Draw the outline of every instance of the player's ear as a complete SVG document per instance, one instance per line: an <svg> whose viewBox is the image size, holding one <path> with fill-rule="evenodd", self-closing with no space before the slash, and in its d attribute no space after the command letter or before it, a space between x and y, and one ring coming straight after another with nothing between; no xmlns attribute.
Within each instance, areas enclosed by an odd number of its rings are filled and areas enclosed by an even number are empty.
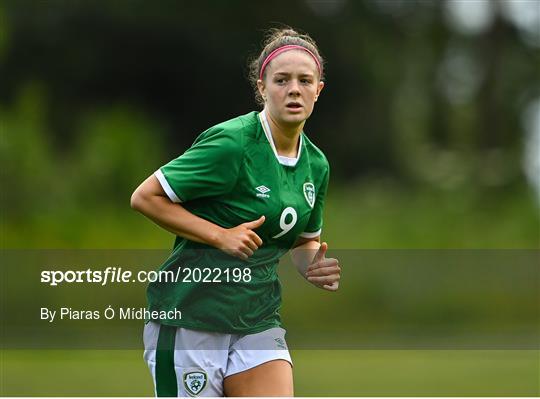
<svg viewBox="0 0 540 399"><path fill-rule="evenodd" d="M315 102L317 101L319 96L321 92L324 87L324 83L323 81L319 81L316 93L314 100Z"/></svg>
<svg viewBox="0 0 540 399"><path fill-rule="evenodd" d="M324 81L319 81L317 91L317 96L319 96L325 85Z"/></svg>
<svg viewBox="0 0 540 399"><path fill-rule="evenodd" d="M263 99L266 99L265 90L266 90L264 82L260 79L258 79L257 82L257 87L259 92Z"/></svg>

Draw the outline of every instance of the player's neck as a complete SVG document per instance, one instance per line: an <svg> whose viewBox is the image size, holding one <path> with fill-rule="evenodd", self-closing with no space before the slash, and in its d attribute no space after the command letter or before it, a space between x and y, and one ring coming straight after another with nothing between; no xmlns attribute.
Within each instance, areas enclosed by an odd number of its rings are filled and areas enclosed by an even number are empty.
<svg viewBox="0 0 540 399"><path fill-rule="evenodd" d="M267 117L275 147L278 155L293 158L297 157L298 153L299 138L305 122L298 125L289 126L276 123L271 116L267 112Z"/></svg>

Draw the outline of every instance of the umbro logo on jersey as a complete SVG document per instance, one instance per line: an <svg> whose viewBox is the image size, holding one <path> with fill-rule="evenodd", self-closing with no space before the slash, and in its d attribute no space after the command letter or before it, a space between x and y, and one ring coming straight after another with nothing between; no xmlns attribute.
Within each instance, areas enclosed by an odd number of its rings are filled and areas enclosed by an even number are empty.
<svg viewBox="0 0 540 399"><path fill-rule="evenodd" d="M271 191L269 188L263 185L262 185L255 188L258 192L256 195L258 197L264 198L268 198L271 196L268 194L267 193Z"/></svg>

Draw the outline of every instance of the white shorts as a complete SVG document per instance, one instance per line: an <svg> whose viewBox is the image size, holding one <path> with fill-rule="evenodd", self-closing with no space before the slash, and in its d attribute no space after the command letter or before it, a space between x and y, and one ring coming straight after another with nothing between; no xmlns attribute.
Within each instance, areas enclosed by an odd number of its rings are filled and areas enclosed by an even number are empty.
<svg viewBox="0 0 540 399"><path fill-rule="evenodd" d="M292 363L285 341L285 330L281 328L272 328L259 333L244 335L209 332L162 325L155 322L150 322L145 325L144 332L144 356L153 378L156 396L180 396L184 397L207 396L215 397L224 395L223 388L223 379L229 376L252 368L271 360L282 359Z"/></svg>

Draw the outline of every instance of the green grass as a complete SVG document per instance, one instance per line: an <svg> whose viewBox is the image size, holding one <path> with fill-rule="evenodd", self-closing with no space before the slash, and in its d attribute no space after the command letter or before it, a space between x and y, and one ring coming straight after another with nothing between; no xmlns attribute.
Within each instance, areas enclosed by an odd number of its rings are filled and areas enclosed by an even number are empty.
<svg viewBox="0 0 540 399"><path fill-rule="evenodd" d="M296 355L295 389L298 396L537 396L540 391L539 356L538 351L481 350L359 350L354 351L304 351Z"/></svg>
<svg viewBox="0 0 540 399"><path fill-rule="evenodd" d="M293 351L295 383L295 395L300 396L538 396L540 392L539 379L540 355L537 350L397 350L307 351ZM3 350L2 355L1 395L9 396L153 396L153 389L150 375L142 358L142 351L137 350L36 350Z"/></svg>

